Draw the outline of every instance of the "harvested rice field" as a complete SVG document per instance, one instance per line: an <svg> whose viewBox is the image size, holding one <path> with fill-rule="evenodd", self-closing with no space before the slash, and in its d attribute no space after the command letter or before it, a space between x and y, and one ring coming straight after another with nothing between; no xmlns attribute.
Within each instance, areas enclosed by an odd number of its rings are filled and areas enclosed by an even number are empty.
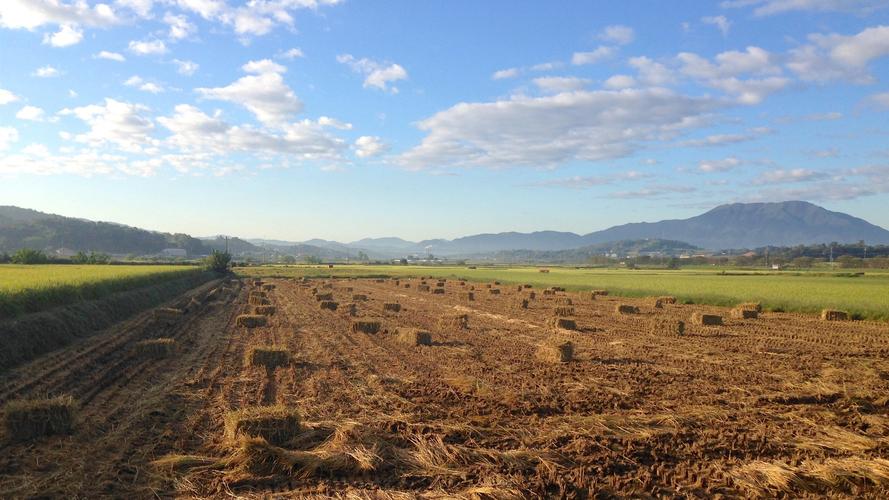
<svg viewBox="0 0 889 500"><path fill-rule="evenodd" d="M684 497L889 498L889 323L822 319L820 315L768 312L732 313L732 307L689 305L662 300L492 285L500 294L490 294L484 284L436 279L281 279L213 281L163 306L183 314L142 313L103 332L0 373L0 497L165 497L534 498ZM166 346L146 356L145 340ZM338 308L321 308L320 302L338 303Z"/></svg>

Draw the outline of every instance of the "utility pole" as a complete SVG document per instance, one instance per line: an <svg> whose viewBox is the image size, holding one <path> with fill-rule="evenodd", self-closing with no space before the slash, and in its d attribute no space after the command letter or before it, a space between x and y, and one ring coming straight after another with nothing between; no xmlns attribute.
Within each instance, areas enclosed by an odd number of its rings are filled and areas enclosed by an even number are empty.
<svg viewBox="0 0 889 500"><path fill-rule="evenodd" d="M225 237L225 253L229 253L228 239L229 239L226 235Z"/></svg>

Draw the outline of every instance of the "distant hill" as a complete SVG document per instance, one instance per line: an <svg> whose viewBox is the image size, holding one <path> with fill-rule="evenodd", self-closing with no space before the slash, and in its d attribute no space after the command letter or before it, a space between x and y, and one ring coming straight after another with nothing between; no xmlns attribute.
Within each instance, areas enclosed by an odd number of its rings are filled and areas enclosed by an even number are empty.
<svg viewBox="0 0 889 500"><path fill-rule="evenodd" d="M645 255L661 257L671 257L694 253L703 250L692 245L679 241L655 239L645 240L628 240L592 245L572 249L558 250L505 250L490 254L490 259L501 262L577 263L587 262L592 256L615 256L619 258Z"/></svg>

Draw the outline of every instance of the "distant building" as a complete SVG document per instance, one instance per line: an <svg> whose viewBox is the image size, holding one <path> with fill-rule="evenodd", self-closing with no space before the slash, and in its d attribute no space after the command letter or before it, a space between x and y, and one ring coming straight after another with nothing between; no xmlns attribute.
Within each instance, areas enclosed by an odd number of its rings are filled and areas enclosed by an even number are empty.
<svg viewBox="0 0 889 500"><path fill-rule="evenodd" d="M165 257L178 258L183 258L187 257L187 252L185 249L175 248L168 248L161 251L161 255Z"/></svg>
<svg viewBox="0 0 889 500"><path fill-rule="evenodd" d="M54 253L57 257L66 258L71 258L78 254L76 251L66 248L62 247L55 250Z"/></svg>

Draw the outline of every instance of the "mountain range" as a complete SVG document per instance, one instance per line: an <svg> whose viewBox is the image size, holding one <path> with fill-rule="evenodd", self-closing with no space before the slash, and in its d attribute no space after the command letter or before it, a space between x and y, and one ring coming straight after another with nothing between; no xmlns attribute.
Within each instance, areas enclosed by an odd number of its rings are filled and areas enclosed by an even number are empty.
<svg viewBox="0 0 889 500"><path fill-rule="evenodd" d="M24 247L50 250L65 248L77 251L97 251L120 255L154 255L166 248L184 248L190 256L206 255L210 250L228 248L235 256L267 259L290 255L300 258L310 255L324 259L355 259L361 253L375 260L427 254L450 257L495 257L498 252L512 252L512 256L540 257L559 259L631 248L642 249L655 247L668 254L699 248L714 250L825 243L853 243L863 240L870 244L889 244L889 231L859 218L839 212L834 212L804 201L788 201L773 203L738 203L722 205L692 218L625 224L582 235L569 232L543 231L528 233L509 232L472 235L451 240L435 239L413 242L394 237L363 239L346 243L319 239L296 242L262 239L225 238L221 236L197 238L184 234L155 232L108 222L96 222L50 214L11 206L0 206L0 251L11 252ZM651 239L657 243L639 243Z"/></svg>

